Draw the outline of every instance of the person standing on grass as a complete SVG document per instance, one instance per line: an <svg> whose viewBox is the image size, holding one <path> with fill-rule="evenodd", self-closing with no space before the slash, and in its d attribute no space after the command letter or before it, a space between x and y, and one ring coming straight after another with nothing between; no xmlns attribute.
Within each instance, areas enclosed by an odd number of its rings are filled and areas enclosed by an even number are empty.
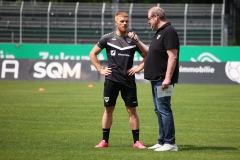
<svg viewBox="0 0 240 160"><path fill-rule="evenodd" d="M144 61L137 67L133 69L133 61L135 50L139 52L143 58L146 56L146 53L141 51L141 48L136 47L137 40L135 40L135 44L128 36L128 32L127 31L129 20L128 14L124 12L117 12L115 15L115 19L116 31L108 34L104 35L93 48L90 53L90 58L93 64L101 75L105 76L104 89L103 93L105 110L103 114L102 121L102 132L103 136L102 140L94 148L103 148L109 146L109 138L110 130L113 120L113 113L115 108L117 97L121 91L121 96L125 103L126 109L129 115L129 121L132 132L134 144L133 145L134 148L145 149L146 147L140 142L139 137L139 120L136 108L138 105L136 86L135 79L135 73L139 72L143 69L144 65ZM108 59L108 68L102 68L98 59L97 60L97 56L105 47Z"/></svg>
<svg viewBox="0 0 240 160"><path fill-rule="evenodd" d="M154 151L178 151L178 148L175 142L175 129L173 115L171 107L171 94L163 97L160 93L165 90L171 91L174 84L178 82L179 72L179 49L180 47L178 35L171 23L166 21L165 11L159 7L154 7L148 10L148 22L150 25L151 29L156 31L155 36L154 36L149 48L145 46L139 46L143 43L136 43L140 49L141 47L148 53L145 59L144 72L144 79L150 80L152 88L152 93L155 113L156 113L158 119L158 123L159 133L158 143L148 148L150 149L154 149ZM130 35L130 38L136 37L138 35Z"/></svg>

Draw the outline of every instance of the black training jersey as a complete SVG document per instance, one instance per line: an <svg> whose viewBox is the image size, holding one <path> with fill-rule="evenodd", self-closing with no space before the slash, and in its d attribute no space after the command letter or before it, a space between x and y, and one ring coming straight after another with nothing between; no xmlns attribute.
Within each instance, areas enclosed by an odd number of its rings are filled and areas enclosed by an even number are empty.
<svg viewBox="0 0 240 160"><path fill-rule="evenodd" d="M171 81L172 83L176 83L178 82L179 70L179 51L180 47L178 35L171 23L167 23L158 29L150 45L148 54L147 55L145 60L144 71L144 78L150 80L155 80L164 79L167 70L168 58L167 50L170 49L177 49L178 51L178 58L177 60L175 69L172 76Z"/></svg>
<svg viewBox="0 0 240 160"><path fill-rule="evenodd" d="M96 45L102 49L104 49L105 47L108 60L108 67L112 69L112 73L104 78L107 79L117 82L128 82L135 81L135 76L128 76L127 74L127 70L133 67L133 60L135 52L136 51L141 52L138 48L131 40L128 36L122 37L117 35L115 31L111 33L107 34L102 37Z"/></svg>

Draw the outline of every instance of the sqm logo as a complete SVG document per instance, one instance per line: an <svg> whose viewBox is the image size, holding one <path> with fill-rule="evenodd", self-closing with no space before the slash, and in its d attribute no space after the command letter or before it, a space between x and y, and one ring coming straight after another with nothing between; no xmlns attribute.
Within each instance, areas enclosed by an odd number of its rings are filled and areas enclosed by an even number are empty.
<svg viewBox="0 0 240 160"><path fill-rule="evenodd" d="M45 62L38 62L34 64L34 71L35 71L33 75L34 78L43 78L47 76L53 79L65 79L69 77L74 77L74 75L76 79L80 79L81 69L81 63L76 63L74 67L72 69L67 62L64 62L63 64L56 62L52 62L48 64Z"/></svg>
<svg viewBox="0 0 240 160"><path fill-rule="evenodd" d="M231 80L235 82L240 83L240 62L238 61L234 61L230 62L227 62L225 66L225 70L227 77Z"/></svg>
<svg viewBox="0 0 240 160"><path fill-rule="evenodd" d="M196 59L192 57L190 60L193 62L221 62L221 60L220 60L216 57L210 53L208 52L204 52L200 54L197 59Z"/></svg>

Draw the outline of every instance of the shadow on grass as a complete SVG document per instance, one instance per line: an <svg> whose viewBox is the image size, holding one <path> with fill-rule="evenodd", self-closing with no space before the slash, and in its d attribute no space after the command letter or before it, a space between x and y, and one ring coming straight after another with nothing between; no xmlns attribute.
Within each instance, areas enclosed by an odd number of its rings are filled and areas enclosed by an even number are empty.
<svg viewBox="0 0 240 160"><path fill-rule="evenodd" d="M221 151L222 149L222 151L227 150L238 150L237 148L233 147L227 147L211 146L202 146L186 145L178 145L179 151L185 151L200 150L217 150Z"/></svg>

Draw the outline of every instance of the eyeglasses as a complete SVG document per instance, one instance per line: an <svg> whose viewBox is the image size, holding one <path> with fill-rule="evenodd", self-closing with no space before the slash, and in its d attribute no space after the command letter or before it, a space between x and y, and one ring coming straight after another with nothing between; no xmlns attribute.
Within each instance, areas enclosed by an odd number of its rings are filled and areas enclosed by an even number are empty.
<svg viewBox="0 0 240 160"><path fill-rule="evenodd" d="M149 21L154 17L158 15L155 15L157 14L153 15L150 17L148 17L148 21Z"/></svg>
<svg viewBox="0 0 240 160"><path fill-rule="evenodd" d="M149 21L155 16L150 16L152 17L148 17L148 21Z"/></svg>

